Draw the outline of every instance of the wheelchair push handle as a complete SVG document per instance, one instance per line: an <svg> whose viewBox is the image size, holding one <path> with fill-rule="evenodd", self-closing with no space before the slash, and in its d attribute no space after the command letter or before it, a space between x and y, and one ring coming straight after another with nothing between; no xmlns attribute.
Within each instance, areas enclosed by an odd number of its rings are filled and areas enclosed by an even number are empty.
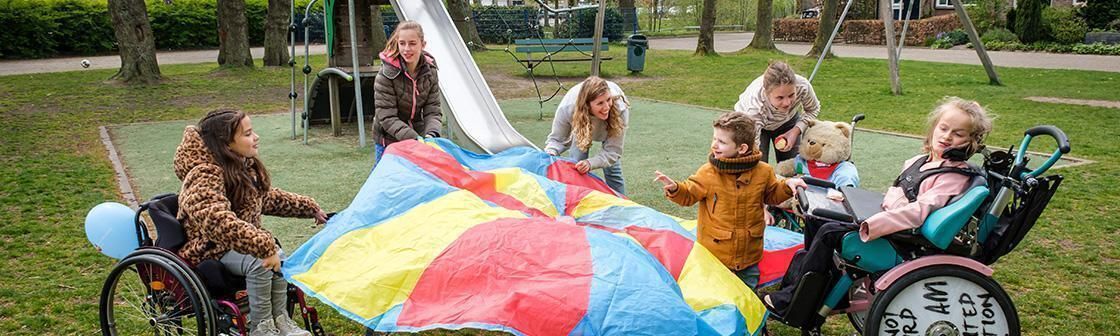
<svg viewBox="0 0 1120 336"><path fill-rule="evenodd" d="M1040 125L1028 129L1016 155L1011 176L1023 179L1033 178L1039 176L1055 164L1063 154L1067 153L1071 150L1068 138L1064 132L1055 126L1049 125ZM1057 142L1058 147L1050 157L1037 168L1032 170L1025 167L1026 163L1024 159L1028 148L1032 139L1040 135L1048 135L1054 138Z"/></svg>
<svg viewBox="0 0 1120 336"><path fill-rule="evenodd" d="M1070 150L1070 144L1067 136L1063 131L1055 126L1049 125L1039 125L1026 130L1025 135L1033 137L1040 135L1049 135L1057 140L1059 148L1062 154L1067 154Z"/></svg>

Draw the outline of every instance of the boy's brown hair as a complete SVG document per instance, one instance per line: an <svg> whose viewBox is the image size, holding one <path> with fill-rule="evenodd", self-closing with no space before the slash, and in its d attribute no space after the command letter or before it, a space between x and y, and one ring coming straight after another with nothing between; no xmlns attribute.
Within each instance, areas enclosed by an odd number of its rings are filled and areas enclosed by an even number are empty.
<svg viewBox="0 0 1120 336"><path fill-rule="evenodd" d="M754 121L749 118L746 114L738 112L725 112L714 121L712 126L732 133L732 139L737 147L742 144L747 144L750 152L754 150L754 141L757 132Z"/></svg>

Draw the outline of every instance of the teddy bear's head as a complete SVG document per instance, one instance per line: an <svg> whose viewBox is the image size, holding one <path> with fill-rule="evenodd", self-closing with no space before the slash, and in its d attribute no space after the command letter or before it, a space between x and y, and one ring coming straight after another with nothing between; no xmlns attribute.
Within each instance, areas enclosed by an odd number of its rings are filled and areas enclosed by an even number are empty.
<svg viewBox="0 0 1120 336"><path fill-rule="evenodd" d="M805 159L831 164L846 160L850 157L851 149L851 128L849 124L836 122L815 120L806 120L808 126L801 136L800 155Z"/></svg>

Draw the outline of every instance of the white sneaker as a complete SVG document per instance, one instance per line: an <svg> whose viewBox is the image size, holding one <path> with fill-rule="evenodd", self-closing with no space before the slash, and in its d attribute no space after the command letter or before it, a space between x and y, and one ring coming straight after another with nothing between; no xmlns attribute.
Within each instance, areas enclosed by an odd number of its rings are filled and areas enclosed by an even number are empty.
<svg viewBox="0 0 1120 336"><path fill-rule="evenodd" d="M277 329L272 319L265 319L257 324L254 328L250 331L249 336L281 336L281 332Z"/></svg>
<svg viewBox="0 0 1120 336"><path fill-rule="evenodd" d="M274 318L276 328L278 329L280 335L285 336L311 336L310 332L301 328L287 315L281 315Z"/></svg>

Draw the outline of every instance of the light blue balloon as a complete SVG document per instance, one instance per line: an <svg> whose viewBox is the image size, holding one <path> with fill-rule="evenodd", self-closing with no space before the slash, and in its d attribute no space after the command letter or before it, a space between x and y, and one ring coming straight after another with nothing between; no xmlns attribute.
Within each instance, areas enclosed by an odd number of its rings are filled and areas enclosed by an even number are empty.
<svg viewBox="0 0 1120 336"><path fill-rule="evenodd" d="M123 204L112 202L104 202L92 208L88 213L85 219L85 228L87 239L101 253L118 260L123 258L139 247L136 229L134 222L135 211Z"/></svg>

